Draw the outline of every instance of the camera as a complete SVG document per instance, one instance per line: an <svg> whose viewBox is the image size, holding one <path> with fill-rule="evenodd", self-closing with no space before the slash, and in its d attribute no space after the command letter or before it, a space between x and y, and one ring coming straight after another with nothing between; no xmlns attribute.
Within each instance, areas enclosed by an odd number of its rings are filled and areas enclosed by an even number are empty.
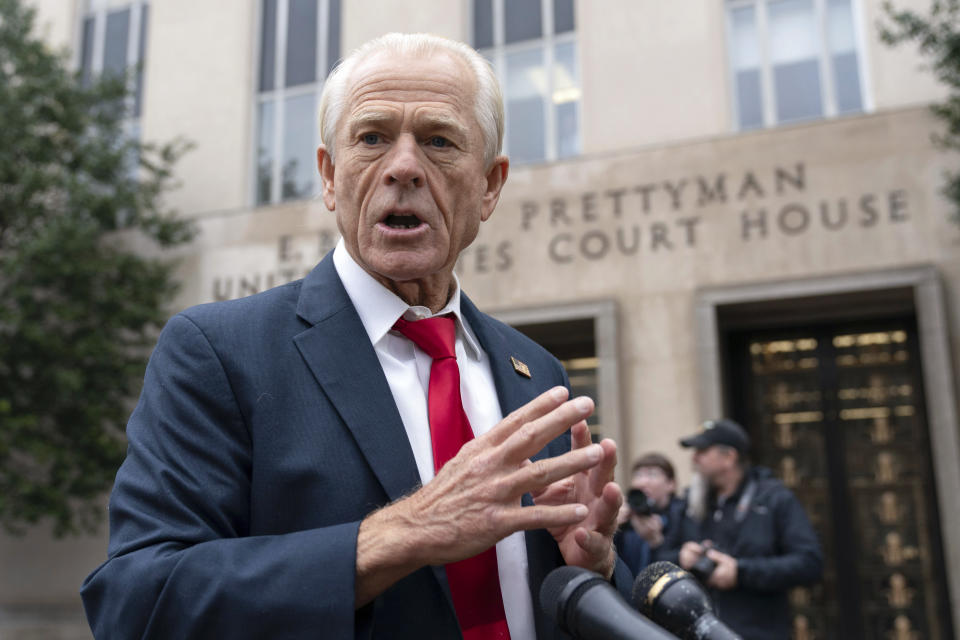
<svg viewBox="0 0 960 640"><path fill-rule="evenodd" d="M639 516L648 516L652 514L653 508L652 502L644 492L643 490L634 488L630 490L627 495L627 502L633 513Z"/></svg>
<svg viewBox="0 0 960 640"><path fill-rule="evenodd" d="M699 558L689 570L689 572L701 582L705 583L709 578L717 567L717 563L705 555L704 555Z"/></svg>

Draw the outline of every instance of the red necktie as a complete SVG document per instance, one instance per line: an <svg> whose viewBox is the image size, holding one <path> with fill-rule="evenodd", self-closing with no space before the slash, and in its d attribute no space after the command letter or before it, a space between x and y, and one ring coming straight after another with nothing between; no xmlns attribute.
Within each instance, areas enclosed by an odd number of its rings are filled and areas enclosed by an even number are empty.
<svg viewBox="0 0 960 640"><path fill-rule="evenodd" d="M455 351L455 320L448 315L411 322L400 318L393 328L412 341L432 358L428 395L428 410L435 469L437 473L447 461L454 457L463 445L475 437L463 408L460 392L460 378ZM465 640L506 640L510 638L501 596L495 546L477 555L445 566L458 620Z"/></svg>

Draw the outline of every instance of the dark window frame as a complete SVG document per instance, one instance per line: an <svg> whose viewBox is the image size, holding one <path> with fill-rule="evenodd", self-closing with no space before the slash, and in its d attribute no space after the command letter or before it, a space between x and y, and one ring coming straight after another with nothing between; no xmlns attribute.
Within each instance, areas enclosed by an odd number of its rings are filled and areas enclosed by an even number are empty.
<svg viewBox="0 0 960 640"><path fill-rule="evenodd" d="M310 81L287 84L290 79L286 66L289 52L288 41L288 22L290 6L304 0L261 0L257 5L256 54L254 58L253 132L251 140L251 181L250 198L254 206L267 206L312 198L319 191L320 179L313 162L309 162L305 171L311 178L305 188L285 192L285 185L290 183L284 176L286 156L284 144L287 110L295 99L311 96L313 100L311 112L311 146L314 151L320 143L320 133L316 125L319 99L325 79L340 59L342 0L315 0L316 28L314 78ZM264 28L269 6L273 6L275 12L271 21L274 31L270 40L272 51L268 53L264 48ZM268 141L266 165L268 172L261 169L262 140ZM271 113L268 133L262 129L267 109ZM264 69L265 58L273 66L267 74ZM268 77L274 86L265 88L263 84Z"/></svg>
<svg viewBox="0 0 960 640"><path fill-rule="evenodd" d="M725 14L729 99L732 129L738 131L767 128L871 112L873 108L869 74L867 66L862 9L860 0L810 0L816 29L817 67L817 85L820 95L820 114L782 120L777 113L783 110L778 107L773 66L769 49L770 39L768 13L769 5L783 0L725 0ZM737 69L734 53L737 44L734 40L734 12L748 8L753 10L753 23L757 39L759 68L753 69L759 76L760 123L743 124L741 118L738 73L744 73L750 69ZM854 48L852 52L856 56L857 90L858 106L841 108L840 101L850 102L851 94L837 85L838 60L851 52L836 52L831 49L829 15L830 3L848 1Z"/></svg>
<svg viewBox="0 0 960 640"><path fill-rule="evenodd" d="M510 0L473 0L469 16L471 41L481 54L491 62L503 89L507 123L504 139L504 153L509 154L514 165L535 164L575 157L582 153L582 77L576 27L576 5L574 0L524 0L528 2L538 1L540 8L540 32L538 36L508 42L506 30L506 9ZM510 94L507 61L510 55L537 51L541 57L540 69L544 70L545 85L537 98L542 104L542 142L543 152L524 157L511 150ZM573 46L573 87L555 88L556 53L560 46ZM576 131L569 148L563 150L559 128L563 122L570 122L571 114ZM478 16L490 18L492 33L478 34ZM557 34L557 28L565 29Z"/></svg>

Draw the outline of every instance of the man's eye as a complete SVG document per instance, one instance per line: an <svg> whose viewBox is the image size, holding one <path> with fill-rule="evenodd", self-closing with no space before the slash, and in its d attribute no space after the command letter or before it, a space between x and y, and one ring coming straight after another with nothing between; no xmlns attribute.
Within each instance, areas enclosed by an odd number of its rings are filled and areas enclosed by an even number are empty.
<svg viewBox="0 0 960 640"><path fill-rule="evenodd" d="M379 134L372 133L364 134L362 138L364 143L370 145L374 145L380 142L380 138Z"/></svg>
<svg viewBox="0 0 960 640"><path fill-rule="evenodd" d="M449 146L449 141L445 138L441 136L434 136L429 139L430 145L436 148L443 148Z"/></svg>

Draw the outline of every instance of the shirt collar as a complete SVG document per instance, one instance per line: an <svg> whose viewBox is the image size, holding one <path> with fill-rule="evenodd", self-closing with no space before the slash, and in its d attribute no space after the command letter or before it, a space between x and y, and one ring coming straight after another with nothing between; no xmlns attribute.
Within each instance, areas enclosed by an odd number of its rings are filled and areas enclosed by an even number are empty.
<svg viewBox="0 0 960 640"><path fill-rule="evenodd" d="M475 360L480 360L482 352L479 343L461 313L460 307L461 291L459 280L454 272L454 291L447 303L437 314L432 314L428 308L421 306L411 306L381 284L359 265L348 252L341 237L334 250L333 259L335 268L356 310L372 344L376 344L391 330L397 319L404 315L409 321L447 314L453 315L457 326L457 334L462 340L467 355Z"/></svg>

